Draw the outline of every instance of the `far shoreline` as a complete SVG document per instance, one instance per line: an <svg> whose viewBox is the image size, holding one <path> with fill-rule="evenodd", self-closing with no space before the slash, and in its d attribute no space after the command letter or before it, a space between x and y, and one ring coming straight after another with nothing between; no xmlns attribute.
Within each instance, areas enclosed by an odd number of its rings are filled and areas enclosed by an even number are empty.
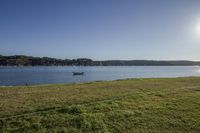
<svg viewBox="0 0 200 133"><path fill-rule="evenodd" d="M48 65L50 66L46 65L39 65L35 66L0 66L0 68L5 67L20 67L18 68L23 67L182 67L180 66L187 67L192 67L192 66L196 67L200 67L200 65L108 65L104 66L106 65L93 66L87 65L89 66L79 65L62 65L64 66L60 65Z"/></svg>
<svg viewBox="0 0 200 133"><path fill-rule="evenodd" d="M44 66L88 66L187 66L196 65L200 66L200 61L184 60L158 60L140 59L122 60L124 59L106 60L95 60L87 58L67 59L61 59L49 57L36 57L23 55L19 55L7 56L0 55L0 66Z"/></svg>

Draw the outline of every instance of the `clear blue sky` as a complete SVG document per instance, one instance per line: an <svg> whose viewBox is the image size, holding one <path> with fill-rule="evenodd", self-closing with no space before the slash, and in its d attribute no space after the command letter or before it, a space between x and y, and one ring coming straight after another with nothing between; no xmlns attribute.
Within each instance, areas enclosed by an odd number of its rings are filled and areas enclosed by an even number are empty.
<svg viewBox="0 0 200 133"><path fill-rule="evenodd" d="M200 32L199 35L195 29L196 25L200 24L200 0L0 0L0 54L5 55L12 55L19 54L35 56L46 56L60 58L77 58L82 57L91 58L95 60L124 59L144 59L167 60L200 60Z"/></svg>

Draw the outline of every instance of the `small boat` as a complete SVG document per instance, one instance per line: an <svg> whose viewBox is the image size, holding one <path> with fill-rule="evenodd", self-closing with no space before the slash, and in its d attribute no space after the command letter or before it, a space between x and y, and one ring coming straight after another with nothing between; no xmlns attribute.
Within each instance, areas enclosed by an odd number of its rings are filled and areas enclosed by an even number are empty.
<svg viewBox="0 0 200 133"><path fill-rule="evenodd" d="M84 75L84 72L73 72L74 77L76 75Z"/></svg>

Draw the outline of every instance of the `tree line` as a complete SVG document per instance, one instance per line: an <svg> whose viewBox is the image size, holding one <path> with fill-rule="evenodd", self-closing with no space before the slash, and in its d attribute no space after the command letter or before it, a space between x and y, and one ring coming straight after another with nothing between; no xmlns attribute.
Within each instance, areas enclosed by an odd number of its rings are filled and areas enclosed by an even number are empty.
<svg viewBox="0 0 200 133"><path fill-rule="evenodd" d="M117 60L99 61L94 61L91 59L86 58L70 59L60 59L45 57L35 57L22 55L6 56L0 55L0 66L183 66L200 65L200 62L194 61L164 61L146 60Z"/></svg>

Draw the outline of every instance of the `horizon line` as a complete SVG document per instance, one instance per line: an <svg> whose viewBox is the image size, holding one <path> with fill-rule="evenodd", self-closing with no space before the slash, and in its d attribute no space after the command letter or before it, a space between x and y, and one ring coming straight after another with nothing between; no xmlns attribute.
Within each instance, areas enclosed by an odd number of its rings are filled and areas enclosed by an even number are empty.
<svg viewBox="0 0 200 133"><path fill-rule="evenodd" d="M93 61L185 61L196 62L200 62L200 60L195 60L179 59L173 59L175 60L171 59L110 59L106 60L106 59L99 60L95 60L91 58L86 57L70 58L60 58L48 56L38 56L26 55L20 54L8 55L4 55L0 54L0 56L8 57L15 56L23 56L27 57L40 58L48 58L59 59L63 60L70 59L68 60L79 59L91 59Z"/></svg>

